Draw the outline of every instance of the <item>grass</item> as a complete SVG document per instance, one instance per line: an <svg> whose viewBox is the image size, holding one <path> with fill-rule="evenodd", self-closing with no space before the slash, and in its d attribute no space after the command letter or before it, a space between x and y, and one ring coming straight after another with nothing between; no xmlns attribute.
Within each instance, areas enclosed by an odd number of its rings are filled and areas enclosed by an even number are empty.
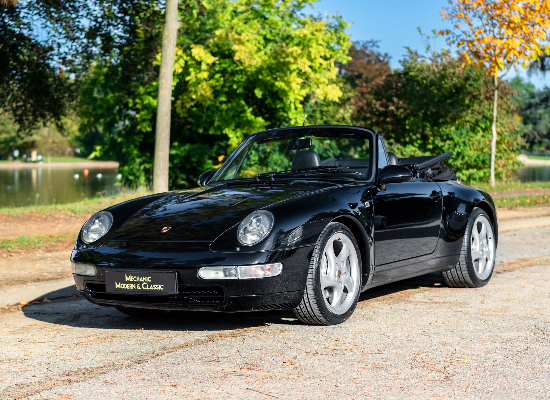
<svg viewBox="0 0 550 400"><path fill-rule="evenodd" d="M125 190L121 194L114 196L93 198L73 203L50 205L44 205L21 207L0 208L0 215L12 217L22 217L26 216L30 213L50 214L69 213L76 215L90 215L100 210L121 202L150 194L144 190L139 190L135 191Z"/></svg>
<svg viewBox="0 0 550 400"><path fill-rule="evenodd" d="M469 185L480 189L490 193L505 192L510 191L527 190L531 190L539 188L550 188L550 182L531 182L509 181L497 181L495 187L491 187L489 183L482 182L477 182L469 183Z"/></svg>
<svg viewBox="0 0 550 400"><path fill-rule="evenodd" d="M51 157L51 161L53 163L60 163L79 162L87 162L91 161L86 158L80 157ZM43 162L48 163L50 160L48 157L43 157Z"/></svg>
<svg viewBox="0 0 550 400"><path fill-rule="evenodd" d="M525 195L523 196L505 197L494 199L495 204L497 208L511 208L520 207L527 208L538 207L546 205L550 205L550 194L543 195L537 195L531 196Z"/></svg>
<svg viewBox="0 0 550 400"><path fill-rule="evenodd" d="M528 156L528 159L537 160L550 160L550 152L548 156Z"/></svg>
<svg viewBox="0 0 550 400"><path fill-rule="evenodd" d="M40 235L20 236L16 238L12 238L0 240L0 250L13 250L13 251L29 249L36 249L40 248L57 247L64 245L68 245L76 240L76 236L75 233L64 233L56 235Z"/></svg>

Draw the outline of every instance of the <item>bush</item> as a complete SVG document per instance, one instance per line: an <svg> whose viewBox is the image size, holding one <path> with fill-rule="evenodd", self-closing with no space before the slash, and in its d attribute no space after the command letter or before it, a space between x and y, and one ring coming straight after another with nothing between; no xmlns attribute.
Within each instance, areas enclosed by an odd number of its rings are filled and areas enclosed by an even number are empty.
<svg viewBox="0 0 550 400"><path fill-rule="evenodd" d="M420 156L451 151L456 155L446 163L464 180L483 180L489 178L490 162L490 149L493 95L491 78L480 68L466 64L447 53L435 54L429 59L425 59L411 52L401 63L403 68L388 73L381 81L374 84L369 92L364 95L359 94L355 102L363 106L355 109L354 118L357 124L373 128L384 135L389 151L393 151L400 157ZM514 93L508 82L500 81L496 176L503 179L511 177L519 164L516 159L519 147L524 143L521 137L521 125L514 120L512 98Z"/></svg>

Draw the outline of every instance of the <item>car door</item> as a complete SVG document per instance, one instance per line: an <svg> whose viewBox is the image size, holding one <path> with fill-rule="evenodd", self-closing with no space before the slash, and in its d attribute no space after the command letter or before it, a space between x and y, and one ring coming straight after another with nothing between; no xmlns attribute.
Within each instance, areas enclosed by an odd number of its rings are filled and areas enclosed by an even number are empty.
<svg viewBox="0 0 550 400"><path fill-rule="evenodd" d="M429 254L435 250L439 236L442 208L441 190L437 184L429 180L423 179L414 179L408 182L386 184L386 191L377 193L374 197L375 233L375 258L376 268L375 281L387 280L399 276L406 275L412 271L398 271L403 264L391 265L400 261Z"/></svg>

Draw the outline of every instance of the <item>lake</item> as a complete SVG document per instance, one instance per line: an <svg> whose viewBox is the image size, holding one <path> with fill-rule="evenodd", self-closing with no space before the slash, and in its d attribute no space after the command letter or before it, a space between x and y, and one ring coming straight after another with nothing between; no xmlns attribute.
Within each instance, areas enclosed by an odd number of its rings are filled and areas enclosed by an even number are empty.
<svg viewBox="0 0 550 400"><path fill-rule="evenodd" d="M120 191L120 180L117 176L117 169L95 168L89 168L88 177L84 176L84 168L45 168L12 169L0 169L0 207L18 207L34 205L43 205L69 203L99 196L115 194ZM524 167L519 170L518 177L522 182L541 181L550 181L550 167Z"/></svg>
<svg viewBox="0 0 550 400"><path fill-rule="evenodd" d="M545 181L550 181L550 167L522 167L518 172L518 178L523 182Z"/></svg>
<svg viewBox="0 0 550 400"><path fill-rule="evenodd" d="M105 194L114 194L120 191L120 179L117 179L117 169L88 168L89 172L87 178L84 174L84 168L45 168L5 169L0 169L0 207L19 207L33 205L44 205L76 202L84 199L96 197Z"/></svg>

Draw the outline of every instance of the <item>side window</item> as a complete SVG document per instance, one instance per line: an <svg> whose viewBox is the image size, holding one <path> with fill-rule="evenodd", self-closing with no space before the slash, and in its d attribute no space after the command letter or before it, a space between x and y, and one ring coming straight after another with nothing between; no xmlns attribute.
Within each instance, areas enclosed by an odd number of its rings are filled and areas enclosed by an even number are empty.
<svg viewBox="0 0 550 400"><path fill-rule="evenodd" d="M379 138L378 143L378 169L379 171L388 165L388 158L384 142L382 138Z"/></svg>

